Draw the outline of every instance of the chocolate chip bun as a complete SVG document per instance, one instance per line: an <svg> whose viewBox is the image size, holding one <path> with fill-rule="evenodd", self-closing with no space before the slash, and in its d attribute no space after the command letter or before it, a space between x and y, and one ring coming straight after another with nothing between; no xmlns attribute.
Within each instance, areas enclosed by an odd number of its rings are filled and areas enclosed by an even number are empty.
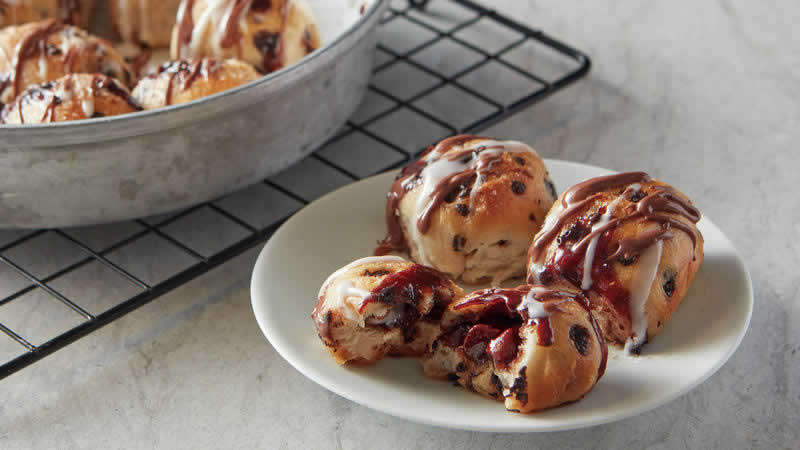
<svg viewBox="0 0 800 450"><path fill-rule="evenodd" d="M149 48L158 48L169 47L170 43L172 30L175 24L180 0L109 0L109 7L110 18L116 32L122 41L131 43Z"/></svg>
<svg viewBox="0 0 800 450"><path fill-rule="evenodd" d="M416 264L395 256L363 258L345 266L331 275L321 287L317 303L311 315L319 336L337 363L365 364L374 363L386 355L419 356L426 352L439 333L439 321L444 310L451 302L464 294L461 289L436 270Z"/></svg>
<svg viewBox="0 0 800 450"><path fill-rule="evenodd" d="M581 399L590 391L604 373L607 359L607 350L602 334L589 309L588 302L578 290L566 283L560 286L523 286L513 289L488 289L475 292L451 304L445 312L441 323L442 334L433 344L430 351L421 360L426 375L436 378L448 378L479 394L504 402L507 409L518 412L529 413Z"/></svg>
<svg viewBox="0 0 800 450"><path fill-rule="evenodd" d="M544 164L535 151L525 144L514 141L498 141L483 137L464 135L445 139L427 151L419 160L404 168L394 183L389 194L386 209L388 235L376 251L376 255L408 249L412 258L419 263L433 267L467 283L491 282L496 285L506 279L524 276L527 250L533 237L539 229L556 196L555 189Z"/></svg>
<svg viewBox="0 0 800 450"><path fill-rule="evenodd" d="M535 238L529 253L528 282L547 285L563 279L582 289L589 299L592 310L609 342L624 344L628 353L639 353L643 344L660 332L682 300L703 259L703 238L696 225L701 215L688 198L676 189L641 172L632 172L590 179L576 185L564 192L548 214L545 224Z"/></svg>
<svg viewBox="0 0 800 450"><path fill-rule="evenodd" d="M52 18L64 23L78 26L82 28L88 28L95 3L94 0L0 0L0 26L17 25Z"/></svg>
<svg viewBox="0 0 800 450"><path fill-rule="evenodd" d="M241 59L251 64L263 73L269 73L294 63L320 46L319 32L310 8L304 0L183 0L179 9L177 23L173 30L171 44L172 59L195 59L206 57Z"/></svg>
<svg viewBox="0 0 800 450"><path fill-rule="evenodd" d="M250 64L237 60L232 59L220 61L210 58L204 58L193 62L189 61L174 61L166 63L160 67L156 73L144 77L137 85L133 92L133 97L146 109L152 109L187 102L229 89L259 78L259 74Z"/></svg>
<svg viewBox="0 0 800 450"><path fill-rule="evenodd" d="M3 28L0 32L0 103L10 103L29 86L55 80L68 74L79 73L100 73L115 78L128 88L135 80L132 72L127 64L108 41L91 35L76 27L62 24L52 19L44 21Z"/></svg>
<svg viewBox="0 0 800 450"><path fill-rule="evenodd" d="M6 105L0 115L4 124L30 124L59 122L118 115L142 110L130 95L127 89L118 81L100 74L71 74L54 81L31 87L18 96L15 101Z"/></svg>

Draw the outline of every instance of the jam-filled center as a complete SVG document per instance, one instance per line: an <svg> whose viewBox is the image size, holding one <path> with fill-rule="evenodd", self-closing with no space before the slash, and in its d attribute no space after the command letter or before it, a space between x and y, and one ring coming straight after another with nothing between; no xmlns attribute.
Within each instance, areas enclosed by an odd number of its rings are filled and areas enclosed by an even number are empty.
<svg viewBox="0 0 800 450"><path fill-rule="evenodd" d="M529 292L524 289L488 289L454 306L455 311L477 305L483 305L482 309L467 321L444 333L444 342L451 347L460 349L466 357L478 363L482 363L491 360L496 368L505 368L517 357L522 340L520 330L526 322L534 325L537 336L538 345L547 346L552 344L553 340L549 319L546 315L530 319L526 309L520 309L523 299Z"/></svg>
<svg viewBox="0 0 800 450"><path fill-rule="evenodd" d="M443 276L433 269L416 264L408 268L385 276L379 285L371 291L361 304L359 310L363 313L369 304L378 303L386 306L383 314L370 316L364 321L369 326L381 326L389 329L401 328L405 334L413 332L414 326L420 319L439 320L445 308L452 300L453 294L452 290L447 288ZM426 298L432 296L432 305L429 309L422 304Z"/></svg>

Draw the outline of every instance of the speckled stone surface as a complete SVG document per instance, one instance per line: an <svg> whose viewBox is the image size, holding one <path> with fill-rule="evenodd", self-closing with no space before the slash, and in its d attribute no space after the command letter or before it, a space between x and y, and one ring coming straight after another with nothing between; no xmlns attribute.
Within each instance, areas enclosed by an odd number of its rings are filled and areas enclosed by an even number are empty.
<svg viewBox="0 0 800 450"><path fill-rule="evenodd" d="M530 142L543 156L581 161L620 170L643 169L678 186L732 239L747 261L754 283L756 302L751 327L739 350L717 374L682 398L638 417L585 430L537 435L488 434L439 429L403 421L363 408L317 386L290 367L263 338L251 313L248 278L258 250L253 250L34 365L0 382L0 448L457 448L461 449L600 448L797 448L800 437L800 308L798 298L800 255L800 197L795 179L799 167L796 149L800 136L800 33L797 26L798 4L786 1L765 6L756 2L557 2L497 0L496 8L589 52L595 64L588 79L495 127L488 134ZM98 299L111 295L130 296L115 286L97 286ZM91 267L72 283L93 283ZM322 179L321 192L338 183ZM151 264L165 264L166 255Z"/></svg>

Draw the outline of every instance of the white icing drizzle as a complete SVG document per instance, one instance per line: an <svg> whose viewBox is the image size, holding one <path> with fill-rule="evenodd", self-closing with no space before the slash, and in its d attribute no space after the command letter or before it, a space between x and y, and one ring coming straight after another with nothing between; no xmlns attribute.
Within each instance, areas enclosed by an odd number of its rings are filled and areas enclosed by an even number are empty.
<svg viewBox="0 0 800 450"><path fill-rule="evenodd" d="M39 41L39 55L37 60L38 62L39 74L42 79L45 80L47 79L48 70L47 67L48 66L46 58L46 42L44 39Z"/></svg>
<svg viewBox="0 0 800 450"><path fill-rule="evenodd" d="M210 33L209 42L213 53L218 54L222 52L221 44L228 23L235 7L235 0L206 0L206 6L193 26L190 40L187 46L182 46L178 50L179 57L189 58L201 55L200 47L206 34ZM184 14L192 14L192 11L186 11L186 1L181 1L178 13L178 23L183 21ZM246 11L239 15L239 30L246 31ZM249 2L246 7L250 7Z"/></svg>
<svg viewBox="0 0 800 450"><path fill-rule="evenodd" d="M532 320L548 317L549 313L545 310L543 302L537 300L536 296L548 292L548 289L538 286L533 286L530 290L523 298L523 300L517 308L518 311L527 310L528 318Z"/></svg>
<svg viewBox="0 0 800 450"><path fill-rule="evenodd" d="M352 280L344 280L337 285L332 296L328 295L325 302L332 307L339 307L349 319L361 321L364 320L358 316L357 311L370 292L355 287ZM374 256L362 258L352 262L339 269L328 277L321 287L318 296L321 299L326 292L330 284L336 282L336 279L349 270L363 265L379 263L404 262L408 262L404 258L392 255Z"/></svg>
<svg viewBox="0 0 800 450"><path fill-rule="evenodd" d="M630 306L632 325L632 335L627 341L625 347L625 352L629 354L645 341L648 322L645 307L650 294L652 285L657 275L663 247L663 241L659 240L656 243L649 247L643 252L639 258L639 262L640 266L635 273L630 296Z"/></svg>
<svg viewBox="0 0 800 450"><path fill-rule="evenodd" d="M87 118L91 118L94 113L95 104L93 98L87 97L81 101L81 107L86 117Z"/></svg>
<svg viewBox="0 0 800 450"><path fill-rule="evenodd" d="M598 233L591 240L587 247L584 259L583 270L583 275L581 289L588 290L592 285L591 271L599 239L602 233ZM606 211L596 223L592 226L591 233L607 224L613 216L613 212L621 201L625 198L640 191L641 185L636 183L629 186L607 207ZM573 248L578 244L576 243Z"/></svg>
<svg viewBox="0 0 800 450"><path fill-rule="evenodd" d="M504 153L515 153L528 152L536 154L535 150L522 142L516 141L476 140L458 150L476 150L483 146L487 148L479 152L474 152L458 160L453 161L443 158L444 154L441 150L436 149L426 156L428 163L422 170L419 175L421 179L421 191L417 199L411 223L406 226L410 238L417 250L418 261L424 265L432 265L424 251L424 247L420 241L421 236L416 224L417 218L420 217L432 194L440 182L452 175L468 170L477 163L476 176L470 194L470 209L473 209L475 194L483 183L482 178L482 168L479 164L480 155L486 154L493 155Z"/></svg>

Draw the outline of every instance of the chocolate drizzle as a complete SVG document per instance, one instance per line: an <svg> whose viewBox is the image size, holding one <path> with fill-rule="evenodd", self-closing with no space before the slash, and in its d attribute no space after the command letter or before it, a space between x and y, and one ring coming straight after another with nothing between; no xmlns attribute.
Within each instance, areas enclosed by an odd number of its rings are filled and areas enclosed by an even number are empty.
<svg viewBox="0 0 800 450"><path fill-rule="evenodd" d="M64 25L53 19L44 21L31 32L22 38L18 43L15 49L14 57L12 62L13 72L13 76L11 82L14 97L18 96L22 89L22 71L25 60L34 54L40 41L44 41L50 35L63 29Z"/></svg>
<svg viewBox="0 0 800 450"><path fill-rule="evenodd" d="M157 73L149 76L150 79L155 78L164 74L168 74L168 83L165 92L165 105L172 105L172 98L176 83L181 91L185 91L191 88L192 84L200 77L207 79L209 75L215 72L219 66L216 60L208 58L204 58L191 62L183 60L164 63L158 69Z"/></svg>

